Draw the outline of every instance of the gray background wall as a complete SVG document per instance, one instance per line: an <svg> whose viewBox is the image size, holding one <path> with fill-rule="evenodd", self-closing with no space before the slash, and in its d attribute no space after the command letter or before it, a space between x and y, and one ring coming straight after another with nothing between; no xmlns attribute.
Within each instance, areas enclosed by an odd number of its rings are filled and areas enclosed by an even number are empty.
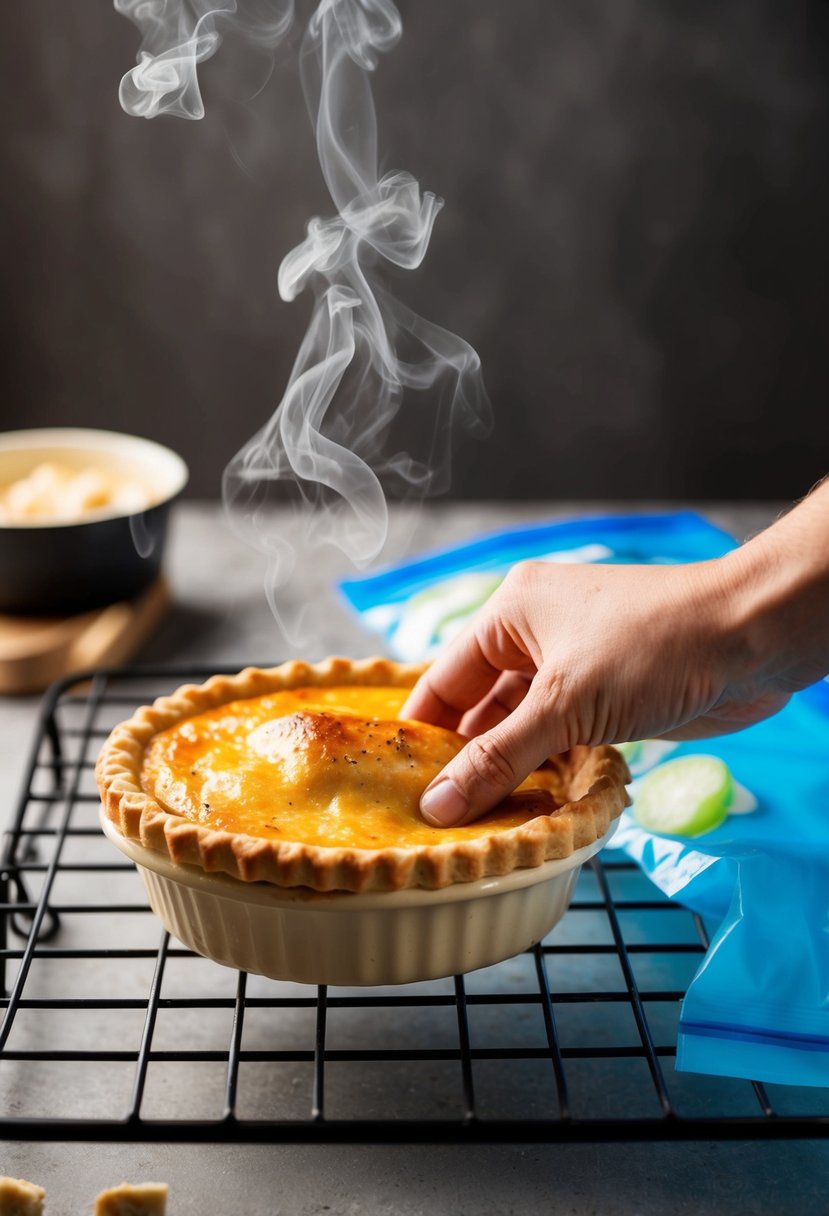
<svg viewBox="0 0 829 1216"><path fill-rule="evenodd" d="M415 308L466 337L480 353L497 421L490 440L465 446L456 458L452 494L473 497L791 497L804 491L829 465L829 3L808 0L402 0L405 39L380 65L376 89L385 166L407 168L447 200L422 270L399 279L397 289ZM268 417L279 398L307 320L310 300L284 305L276 294L276 268L312 213L329 213L299 88L294 46L282 47L269 80L269 63L230 40L201 72L208 117L200 123L130 120L117 106L117 81L135 60L138 33L103 0L2 0L0 50L1 220L5 247L0 308L0 419L4 428L62 423L137 430L177 447L193 466L192 492L215 495L225 462Z"/></svg>

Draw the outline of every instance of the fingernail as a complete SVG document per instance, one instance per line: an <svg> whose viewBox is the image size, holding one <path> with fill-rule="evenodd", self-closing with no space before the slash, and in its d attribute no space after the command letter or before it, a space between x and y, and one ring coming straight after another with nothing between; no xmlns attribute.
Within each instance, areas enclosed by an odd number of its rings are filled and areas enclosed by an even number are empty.
<svg viewBox="0 0 829 1216"><path fill-rule="evenodd" d="M455 784L450 778L444 778L423 793L420 803L421 814L426 821L435 827L447 827L457 823L463 818L468 809L467 801Z"/></svg>

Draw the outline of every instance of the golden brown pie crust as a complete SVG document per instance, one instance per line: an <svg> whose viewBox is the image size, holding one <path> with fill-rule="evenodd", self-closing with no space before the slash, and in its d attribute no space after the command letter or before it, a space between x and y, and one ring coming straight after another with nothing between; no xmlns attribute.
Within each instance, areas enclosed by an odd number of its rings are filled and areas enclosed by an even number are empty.
<svg viewBox="0 0 829 1216"><path fill-rule="evenodd" d="M161 734L219 707L288 690L335 689L339 687L410 688L424 669L381 659L357 661L333 657L317 665L293 661L271 670L249 668L234 676L216 676L199 686L188 685L142 709L113 730L98 759L96 777L106 815L125 836L178 862L225 873L247 882L264 881L285 887L306 887L321 891L390 891L413 887L437 889L563 858L603 837L628 801L624 784L629 778L625 762L613 747L578 747L552 760L540 771L556 798L545 789L518 791L498 807L501 817L526 820L468 839L450 839L435 828L436 843L368 848L268 838L217 827L166 809L147 787L146 767ZM310 725L315 747L322 729L324 744L333 726L327 714ZM299 715L290 730L308 736L308 723Z"/></svg>

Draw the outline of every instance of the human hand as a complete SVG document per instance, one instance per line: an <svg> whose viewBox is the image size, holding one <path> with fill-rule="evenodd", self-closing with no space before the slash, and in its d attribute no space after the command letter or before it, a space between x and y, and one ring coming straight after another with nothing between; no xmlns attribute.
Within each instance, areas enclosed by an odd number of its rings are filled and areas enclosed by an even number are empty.
<svg viewBox="0 0 829 1216"><path fill-rule="evenodd" d="M779 711L793 690L819 677L827 665L826 565L801 561L797 578L789 560L796 511L764 535L773 541L758 539L722 559L685 566L562 565L534 562L519 563L452 647L427 670L410 695L400 715L431 722L469 735L469 742L427 788L420 804L425 819L441 827L471 821L499 802L549 756L579 744L597 745L647 737L698 738L739 729ZM807 626L797 647L787 637L787 622L805 616ZM828 497L823 495L824 524Z"/></svg>

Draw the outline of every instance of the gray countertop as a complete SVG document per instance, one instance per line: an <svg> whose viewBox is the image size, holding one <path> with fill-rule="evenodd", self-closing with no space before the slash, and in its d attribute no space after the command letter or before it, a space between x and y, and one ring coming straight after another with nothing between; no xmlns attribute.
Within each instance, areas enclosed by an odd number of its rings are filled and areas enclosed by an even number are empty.
<svg viewBox="0 0 829 1216"><path fill-rule="evenodd" d="M435 1213L468 1214L551 1213L604 1216L714 1216L824 1214L829 1206L829 1145L811 1142L752 1144L563 1145L515 1147L300 1146L210 1147L191 1145L14 1143L0 1144L0 1173L27 1177L47 1187L49 1216L89 1212L95 1192L124 1178L167 1180L171 1186L170 1216L187 1213L223 1216L239 1212L290 1216ZM264 597L262 563L228 529L217 506L184 502L175 516L168 563L175 607L140 657L146 662L238 665L276 661L287 653ZM398 511L393 520L397 552L419 552L505 525L585 512L586 505L523 504L505 507L476 505L431 507L419 515ZM304 648L308 658L331 652L365 655L377 651L377 643L327 595L332 581L341 572L333 556L300 573L293 594L328 604L320 634ZM5 818L10 818L38 705L34 698L0 700L0 786ZM706 515L742 538L757 530L777 514L775 505L706 508ZM614 504L589 504L591 513L610 509Z"/></svg>

